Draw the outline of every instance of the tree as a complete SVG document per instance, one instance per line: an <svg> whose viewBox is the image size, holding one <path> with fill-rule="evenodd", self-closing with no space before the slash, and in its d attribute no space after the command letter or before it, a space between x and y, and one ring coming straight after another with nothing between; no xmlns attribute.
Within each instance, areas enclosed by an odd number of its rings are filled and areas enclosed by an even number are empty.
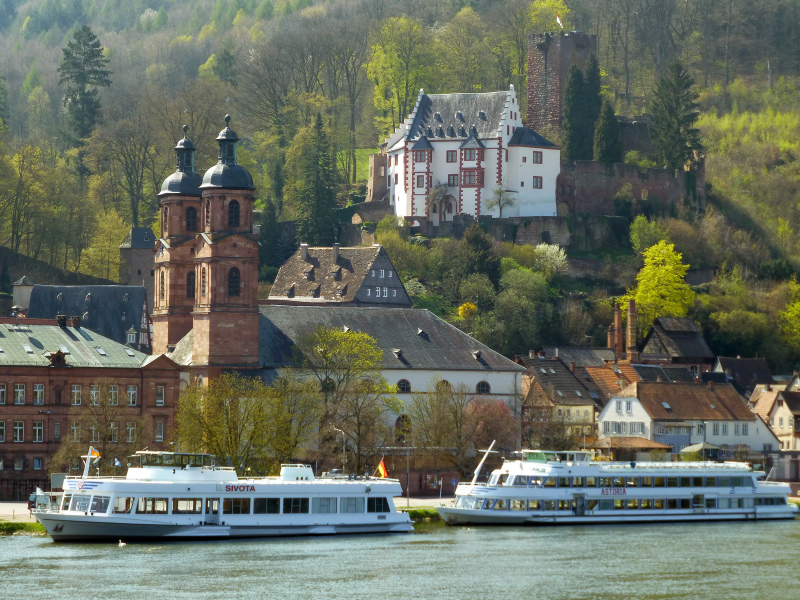
<svg viewBox="0 0 800 600"><path fill-rule="evenodd" d="M605 101L603 105L595 126L594 131L593 160L608 163L613 163L622 162L622 158L623 147L619 125L610 102Z"/></svg>
<svg viewBox="0 0 800 600"><path fill-rule="evenodd" d="M73 468L81 469L80 456L85 454L90 445L100 452L105 474L116 475L124 474L125 467L115 467L114 458L124 465L128 462L126 458L152 441L153 429L152 418L144 414L137 408L132 408L120 402L119 387L108 380L100 379L91 384L88 390L78 391L77 404L74 398L67 414L67 422L68 432L63 436L59 449L49 460L48 468L50 472L68 472Z"/></svg>
<svg viewBox="0 0 800 600"><path fill-rule="evenodd" d="M620 299L620 304L624 306L631 299L635 300L637 305L639 330L644 334L648 332L657 317L685 317L694 304L695 294L684 278L690 266L682 263L682 255L674 250L674 245L662 240L644 252L644 265L637 275L637 286Z"/></svg>
<svg viewBox="0 0 800 600"><path fill-rule="evenodd" d="M334 216L333 211L335 207L334 176L328 138L323 125L321 114L317 113L316 123L303 134L299 134L293 143L297 147L293 157L293 167L295 178L292 187L292 193L300 215L298 226L298 233L302 241L314 245L332 245L334 238Z"/></svg>
<svg viewBox="0 0 800 600"><path fill-rule="evenodd" d="M265 385L258 379L245 377L235 373L225 373L210 380L207 387L194 384L185 390L179 398L176 413L176 441L182 450L193 452L205 452L216 455L223 463L234 467L241 472L246 466L262 470L267 466L266 452L271 429L269 419L269 393Z"/></svg>
<svg viewBox="0 0 800 600"><path fill-rule="evenodd" d="M495 252L492 239L480 229L477 222L468 228L457 247L455 261L454 275L459 278L464 278L473 273L484 273L494 284L499 280L500 272L500 258Z"/></svg>
<svg viewBox="0 0 800 600"><path fill-rule="evenodd" d="M486 40L486 28L483 20L471 7L466 6L454 16L452 20L444 29L441 36L441 44L445 67L444 71L451 82L451 91L469 93L483 91L483 87L486 77L488 46Z"/></svg>
<svg viewBox="0 0 800 600"><path fill-rule="evenodd" d="M669 169L680 169L692 158L694 150L701 149L700 132L694 125L699 116L696 93L692 88L694 82L680 60L676 59L668 65L657 84L652 105L653 126L651 130L652 139L661 160Z"/></svg>
<svg viewBox="0 0 800 600"><path fill-rule="evenodd" d="M520 430L520 423L518 418L514 416L504 400L495 400L488 398L477 397L472 399L468 406L469 415L476 423L476 428L473 437L473 443L476 449L486 448L495 440L497 449L503 451L513 451L518 449L518 441Z"/></svg>
<svg viewBox="0 0 800 600"><path fill-rule="evenodd" d="M497 187L490 198L486 200L486 206L488 210L498 209L499 213L499 218L502 218L502 212L503 208L512 207L516 204L517 197L514 194L502 189L501 187Z"/></svg>
<svg viewBox="0 0 800 600"><path fill-rule="evenodd" d="M72 41L68 42L67 47L62 49L63 55L58 70L60 76L59 85L66 83L67 87L63 101L69 116L69 122L74 144L78 146L78 140L88 138L95 125L100 107L98 88L111 86L110 76L111 72L106 69L108 61L103 55L103 50L98 39L89 27L85 25L75 32Z"/></svg>
<svg viewBox="0 0 800 600"><path fill-rule="evenodd" d="M630 239L632 247L635 253L639 254L643 254L645 250L655 245L662 240L669 242L669 233L665 224L659 220L649 221L644 215L638 215L631 224L630 229Z"/></svg>
<svg viewBox="0 0 800 600"><path fill-rule="evenodd" d="M592 156L592 144L596 123L600 117L603 102L601 96L601 74L599 64L595 55L591 53L588 59L584 81L585 114L584 133L582 154L586 156Z"/></svg>
<svg viewBox="0 0 800 600"><path fill-rule="evenodd" d="M577 160L587 160L584 150L585 142L584 137L585 133L586 113L584 83L584 77L577 65L572 64L568 70L567 79L564 90L562 123L563 137L562 154L564 160L570 162Z"/></svg>
<svg viewBox="0 0 800 600"><path fill-rule="evenodd" d="M130 228L124 222L119 215L112 207L98 215L94 229L94 234L90 245L85 251L81 271L95 277L117 280L119 273L119 246Z"/></svg>
<svg viewBox="0 0 800 600"><path fill-rule="evenodd" d="M295 462L300 451L314 439L314 433L319 424L321 401L320 387L315 380L303 377L287 369L279 372L279 377L267 390L267 413L270 426L267 433L266 444L270 466L275 469L282 464Z"/></svg>
<svg viewBox="0 0 800 600"><path fill-rule="evenodd" d="M0 128L4 123L7 127L9 123L9 116L8 99L7 90L5 82L5 78L0 70Z"/></svg>

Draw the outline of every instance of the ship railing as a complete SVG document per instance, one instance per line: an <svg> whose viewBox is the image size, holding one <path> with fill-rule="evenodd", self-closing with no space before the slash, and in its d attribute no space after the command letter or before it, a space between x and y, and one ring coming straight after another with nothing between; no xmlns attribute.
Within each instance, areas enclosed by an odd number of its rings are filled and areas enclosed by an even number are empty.
<svg viewBox="0 0 800 600"><path fill-rule="evenodd" d="M90 480L100 479L107 480L125 480L127 476L121 475L112 476L98 475L89 475L85 477L79 476L73 476L71 475L64 478L66 480L79 480L83 479Z"/></svg>
<svg viewBox="0 0 800 600"><path fill-rule="evenodd" d="M669 469L682 470L692 468L734 469L738 470L751 468L749 464L738 462L725 462L721 463L710 461L676 462L639 462L634 461L630 462L600 463L600 470L629 469L633 466L636 468L646 468Z"/></svg>

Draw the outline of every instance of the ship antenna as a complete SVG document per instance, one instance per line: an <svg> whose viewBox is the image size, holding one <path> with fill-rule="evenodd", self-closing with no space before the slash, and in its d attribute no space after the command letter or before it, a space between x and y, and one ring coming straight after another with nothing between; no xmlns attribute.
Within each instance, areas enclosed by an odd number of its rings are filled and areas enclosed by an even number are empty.
<svg viewBox="0 0 800 600"><path fill-rule="evenodd" d="M474 473L474 476L470 484L473 485L476 483L478 476L485 461L495 444L497 440L493 440L490 446L485 452L483 457L477 467Z"/></svg>

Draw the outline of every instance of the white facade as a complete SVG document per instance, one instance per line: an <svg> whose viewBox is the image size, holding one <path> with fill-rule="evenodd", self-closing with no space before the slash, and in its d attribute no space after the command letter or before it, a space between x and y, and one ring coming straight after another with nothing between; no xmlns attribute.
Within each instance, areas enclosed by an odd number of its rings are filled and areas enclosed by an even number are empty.
<svg viewBox="0 0 800 600"><path fill-rule="evenodd" d="M560 149L523 125L515 92L512 85L509 91L480 94L451 94L427 95L421 90L413 112L387 140L387 172L388 196L397 215L401 217L423 217L435 224L452 219L455 214L488 215L500 218L500 207L486 208L498 187L515 200L512 205L502 208L502 217L556 216L556 179L560 171ZM438 202L429 205L427 197L431 189L446 185L446 192Z"/></svg>

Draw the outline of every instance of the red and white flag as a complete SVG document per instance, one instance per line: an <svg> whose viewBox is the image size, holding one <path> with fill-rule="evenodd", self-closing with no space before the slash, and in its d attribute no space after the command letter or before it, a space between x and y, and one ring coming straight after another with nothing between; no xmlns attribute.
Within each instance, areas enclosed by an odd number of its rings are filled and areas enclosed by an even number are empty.
<svg viewBox="0 0 800 600"><path fill-rule="evenodd" d="M562 30L564 27L559 15L557 13L556 18L556 20L558 24L561 28Z"/></svg>

